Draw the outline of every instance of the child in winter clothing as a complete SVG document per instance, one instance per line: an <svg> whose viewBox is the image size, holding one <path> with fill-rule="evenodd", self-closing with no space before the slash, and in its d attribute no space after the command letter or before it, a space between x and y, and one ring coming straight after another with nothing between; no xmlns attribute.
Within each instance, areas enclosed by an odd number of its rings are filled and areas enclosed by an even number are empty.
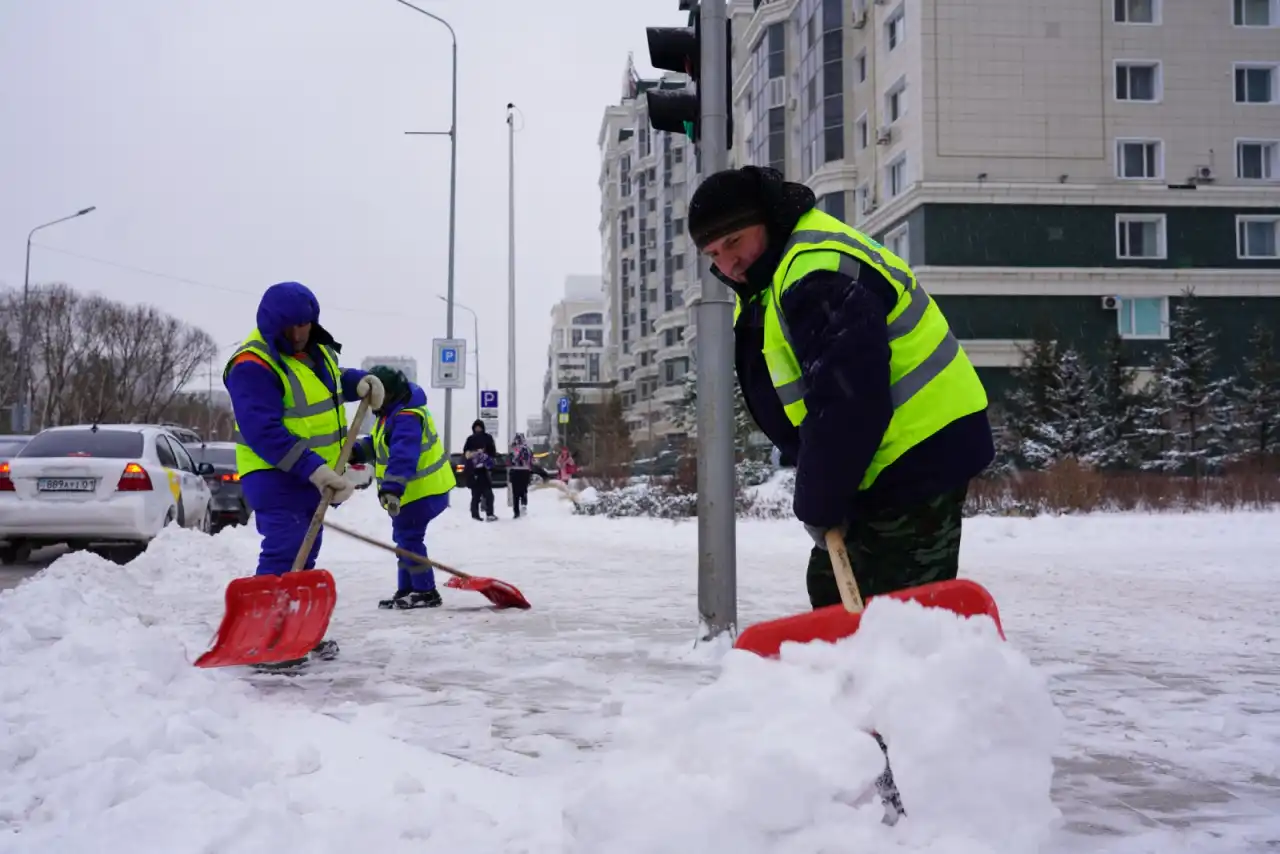
<svg viewBox="0 0 1280 854"><path fill-rule="evenodd" d="M508 476L512 491L513 518L520 518L522 507L527 509L529 488L534 466L532 452L527 443L523 434L516 434L511 445Z"/></svg>

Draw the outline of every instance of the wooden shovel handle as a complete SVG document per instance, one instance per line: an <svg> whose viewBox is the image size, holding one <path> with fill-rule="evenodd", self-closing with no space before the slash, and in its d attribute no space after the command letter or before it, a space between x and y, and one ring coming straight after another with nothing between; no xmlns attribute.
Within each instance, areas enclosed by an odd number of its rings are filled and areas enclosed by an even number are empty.
<svg viewBox="0 0 1280 854"><path fill-rule="evenodd" d="M464 580L469 579L471 576L423 556L384 542L334 523L328 522L325 527L370 545L393 553L399 557L414 561L442 571Z"/></svg>
<svg viewBox="0 0 1280 854"><path fill-rule="evenodd" d="M862 612L865 606L854 575L841 530L837 528L826 530L825 537L828 551L832 564L842 602L848 612L857 614Z"/></svg>
<svg viewBox="0 0 1280 854"><path fill-rule="evenodd" d="M324 519L332 494L331 490L324 490L318 505L294 562L291 571L299 571L304 567ZM370 409L368 399L361 399L333 469L340 477L344 472L348 461L358 437L358 431Z"/></svg>

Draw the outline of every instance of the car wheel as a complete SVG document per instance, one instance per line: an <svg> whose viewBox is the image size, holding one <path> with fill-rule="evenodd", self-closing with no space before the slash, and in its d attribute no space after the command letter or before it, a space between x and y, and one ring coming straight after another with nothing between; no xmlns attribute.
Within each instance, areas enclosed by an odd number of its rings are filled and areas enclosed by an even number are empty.
<svg viewBox="0 0 1280 854"><path fill-rule="evenodd" d="M178 512L175 507L171 506L166 514L162 527L167 527L174 522L176 513Z"/></svg>
<svg viewBox="0 0 1280 854"><path fill-rule="evenodd" d="M201 520L199 527L200 532L210 535L214 533L213 528L212 511L208 508L206 508Z"/></svg>

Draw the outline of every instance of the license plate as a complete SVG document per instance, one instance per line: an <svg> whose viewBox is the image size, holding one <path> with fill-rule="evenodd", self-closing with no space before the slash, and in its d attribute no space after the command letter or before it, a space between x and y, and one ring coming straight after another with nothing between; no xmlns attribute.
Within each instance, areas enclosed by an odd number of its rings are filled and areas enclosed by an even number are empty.
<svg viewBox="0 0 1280 854"><path fill-rule="evenodd" d="M40 492L93 492L96 488L96 480L92 478L39 478L37 485Z"/></svg>

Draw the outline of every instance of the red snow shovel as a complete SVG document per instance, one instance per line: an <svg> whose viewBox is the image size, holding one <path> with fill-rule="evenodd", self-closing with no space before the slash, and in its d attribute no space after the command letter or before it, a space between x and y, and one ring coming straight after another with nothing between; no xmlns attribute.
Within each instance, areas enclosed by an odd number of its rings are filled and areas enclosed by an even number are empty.
<svg viewBox="0 0 1280 854"><path fill-rule="evenodd" d="M857 633L864 608L864 603L857 585L841 533L836 530L828 530L826 539L843 604L824 607L809 612L768 621L748 627L737 638L734 647L766 657L776 657L783 642L807 643L813 641L834 642ZM1003 640L1004 636L995 600L984 587L973 581L958 579L931 583L888 593L886 597L917 602L923 606L943 608L965 617L988 616L993 620Z"/></svg>
<svg viewBox="0 0 1280 854"><path fill-rule="evenodd" d="M477 592L489 599L498 609L514 608L523 609L530 609L531 605L517 588L506 582L496 579L469 575L423 556L380 541L355 531L330 522L325 527L370 545L394 553L399 557L417 562L445 572L452 576L445 584L450 588Z"/></svg>
<svg viewBox="0 0 1280 854"><path fill-rule="evenodd" d="M197 667L213 667L277 663L304 658L323 639L336 603L336 585L330 572L323 569L303 570L330 503L327 492L317 507L290 572L283 575L258 575L232 580L226 590L226 610L213 646L195 661ZM368 400L361 400L334 467L338 475L343 473L369 408Z"/></svg>

